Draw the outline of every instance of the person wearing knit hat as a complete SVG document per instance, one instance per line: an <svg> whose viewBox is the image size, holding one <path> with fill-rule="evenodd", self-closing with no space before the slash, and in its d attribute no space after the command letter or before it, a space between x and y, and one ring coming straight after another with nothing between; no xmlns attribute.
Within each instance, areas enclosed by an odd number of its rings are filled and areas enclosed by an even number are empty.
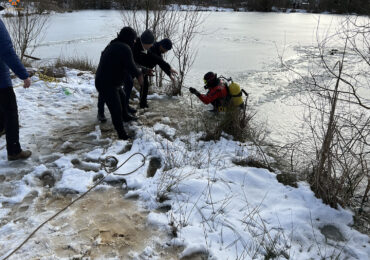
<svg viewBox="0 0 370 260"><path fill-rule="evenodd" d="M155 40L152 31L148 29L143 32L140 37L137 37L136 32L130 27L124 27L120 32L115 40L111 41L114 42L120 40L130 46L136 66L141 70L145 77L144 79L144 83L148 81L146 74L151 74L151 70L144 67L142 64L145 63L146 55L147 50L152 46ZM122 111L124 115L124 121L129 121L138 119L133 115L138 111L129 105L130 98L133 87L133 82L132 77L127 77L127 75L124 79L123 90L121 88L119 93L122 100L122 106L124 106ZM99 121L103 123L107 121L105 116L104 109L105 102L101 95L99 95L98 104L98 113L97 117Z"/></svg>
<svg viewBox="0 0 370 260"><path fill-rule="evenodd" d="M99 93L98 108L98 118L102 123L104 118L100 118L102 108L104 112L104 101L107 105L110 112L113 124L117 132L119 139L126 140L129 138L124 128L122 123L135 119L127 111L127 107L125 95L122 89L122 85L127 85L129 81L132 81L135 76L141 86L143 83L143 77L142 72L136 65L133 58L132 48L136 41L137 35L135 31L130 27L124 27L117 36L117 38L110 42L101 55L95 78L95 86Z"/></svg>
<svg viewBox="0 0 370 260"><path fill-rule="evenodd" d="M165 38L160 41L154 43L152 47L149 49L147 54L140 64L150 69L152 69L157 65L168 75L173 82L175 81L174 75L179 73L172 68L169 63L164 60L162 55L168 51L172 49L172 44L171 39ZM140 108L148 108L147 99L149 84L148 77L144 77L144 84L140 91Z"/></svg>
<svg viewBox="0 0 370 260"><path fill-rule="evenodd" d="M150 47L146 48L144 47L146 46L143 46L146 50L150 48L154 43L155 39L154 40L154 36L151 30L148 29L146 30L141 34L140 39L142 44L145 45L150 45Z"/></svg>
<svg viewBox="0 0 370 260"><path fill-rule="evenodd" d="M205 84L204 88L209 90L206 94L202 94L198 92L195 88L191 87L189 89L190 93L195 95L205 104L212 104L214 108L212 112L224 111L224 109L230 102L230 98L227 86L217 75L216 73L210 71L204 75L203 79Z"/></svg>
<svg viewBox="0 0 370 260"><path fill-rule="evenodd" d="M132 49L136 41L137 35L136 31L132 28L127 26L125 28L124 26L118 34L117 33L117 38L111 41L111 43L115 42L119 42L126 43Z"/></svg>
<svg viewBox="0 0 370 260"><path fill-rule="evenodd" d="M166 38L162 39L159 43L159 44L162 48L162 53L164 53L172 49L172 43L170 39Z"/></svg>
<svg viewBox="0 0 370 260"><path fill-rule="evenodd" d="M141 34L141 36L137 38L135 43L132 49L134 60L136 64L142 71L144 75L144 85L149 82L148 77L149 75L153 76L153 71L146 67L148 57L147 52L152 46L155 40L154 36L151 30L147 29ZM134 114L138 111L129 105L129 101L133 87L133 81L128 81L124 86L126 97L127 112Z"/></svg>

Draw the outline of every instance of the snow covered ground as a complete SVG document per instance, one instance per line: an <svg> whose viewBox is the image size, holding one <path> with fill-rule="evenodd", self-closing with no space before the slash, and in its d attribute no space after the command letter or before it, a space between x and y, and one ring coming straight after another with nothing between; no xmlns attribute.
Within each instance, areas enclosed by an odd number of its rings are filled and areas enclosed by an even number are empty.
<svg viewBox="0 0 370 260"><path fill-rule="evenodd" d="M300 182L297 189L277 182L276 174L264 169L241 166L235 163L257 156L257 149L248 143L240 143L225 135L219 141L201 141L202 133L194 130L185 136L181 130L196 124L194 114L199 108L186 107L187 101L180 99L151 99L152 110L140 115L139 122L129 125L129 131L136 134L133 141L117 141L110 122L100 126L96 120L96 94L93 74L67 69L67 76L56 83L49 83L39 80L38 76L31 77L34 82L30 89L15 88L18 100L21 129L21 144L34 152L32 158L23 162L7 162L4 136L0 140L0 255L4 258L40 224L63 207L57 203L51 203L39 208L40 201L61 198L71 199L86 191L102 176L108 174L101 168L100 160L112 155L122 162L135 153L140 152L146 156L145 166L123 180L120 176L109 175L98 191L108 194L105 209L91 204L76 204L57 220L46 225L11 258L16 259L28 259L36 257L42 259L69 258L78 256L84 259L121 259L120 250L92 252L95 247L103 242L106 236L87 233L92 229L98 215L112 206L113 210L105 215L105 223L119 221L119 208L114 208L113 201L135 198L142 211L146 211L144 228L131 230L131 235L142 232L150 227L169 235L152 238L156 242L139 249L133 246L127 257L131 259L165 259L158 248L158 244L162 243L162 249L178 248L178 254L171 259L201 256L211 259L263 259L267 256L282 259L321 259L325 258L348 259L368 259L370 254L369 237L353 229L353 213L346 209L332 209L316 198L306 183ZM111 232L112 247L118 247L130 238L116 231L119 226L107 226L104 234ZM141 164L143 159L135 155L118 173L128 172ZM128 192L122 198L113 192L109 182ZM82 236L73 229L80 221L87 235ZM90 213L85 220L80 212L87 207ZM68 253L54 250L57 243L66 251L75 249ZM14 83L17 87L21 82L15 79ZM67 243L73 241L72 247Z"/></svg>

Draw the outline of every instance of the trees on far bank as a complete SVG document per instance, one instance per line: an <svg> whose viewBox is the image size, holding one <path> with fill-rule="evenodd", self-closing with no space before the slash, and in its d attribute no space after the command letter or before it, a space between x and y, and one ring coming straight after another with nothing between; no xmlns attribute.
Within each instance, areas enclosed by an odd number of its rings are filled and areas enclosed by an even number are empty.
<svg viewBox="0 0 370 260"><path fill-rule="evenodd" d="M317 45L312 51L305 54L308 63L304 70L299 70L283 62L283 64L297 76L292 82L300 92L300 99L305 110L304 117L305 127L310 134L299 134L293 143L287 146L297 172L304 172L306 179L310 184L317 197L322 198L324 202L334 207L338 205L363 208L365 202L368 202L370 190L370 152L369 148L370 132L370 113L369 79L368 74L370 66L369 57L370 44L369 40L370 32L370 21L368 17L360 17L350 16L344 18L334 34L321 36L317 33Z"/></svg>
<svg viewBox="0 0 370 260"><path fill-rule="evenodd" d="M370 0L286 0L204 0L166 0L162 1L164 5L177 4L183 5L212 6L231 8L235 10L240 10L240 8L250 11L254 11L269 12L273 10L273 7L283 10L290 9L305 9L309 12L318 12L345 13L352 13L370 15ZM37 3L47 9L52 10L70 10L93 9L124 9L128 10L137 9L147 9L147 0L87 0L55 0L51 1L43 0L39 0Z"/></svg>
<svg viewBox="0 0 370 260"><path fill-rule="evenodd" d="M350 13L365 14L369 15L370 13L370 1L368 0L350 0L352 1L344 0L310 0L308 1L309 5L308 9L317 12L328 11L334 13Z"/></svg>

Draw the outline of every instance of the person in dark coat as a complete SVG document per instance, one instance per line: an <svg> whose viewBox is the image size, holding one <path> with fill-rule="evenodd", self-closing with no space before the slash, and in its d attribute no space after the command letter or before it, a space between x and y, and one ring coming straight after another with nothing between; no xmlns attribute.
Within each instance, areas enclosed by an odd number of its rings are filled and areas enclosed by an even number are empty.
<svg viewBox="0 0 370 260"><path fill-rule="evenodd" d="M133 52L134 60L138 67L142 69L144 76L144 85L149 83L148 77L154 75L152 69L148 68L148 64L150 67L150 57L148 54L148 50L153 46L154 42L155 41L154 36L151 30L147 29L142 33L140 37L137 38L132 50ZM132 84L129 84L125 85L125 91L127 100L127 104L129 104L128 102L132 91L133 85L133 81ZM129 106L128 107L128 111L131 113L135 113L137 111Z"/></svg>
<svg viewBox="0 0 370 260"><path fill-rule="evenodd" d="M143 73L147 79L147 74L152 75L152 71L141 64L147 64L144 62L147 58L147 54L146 51L153 45L154 41L154 37L153 33L149 30L145 30L140 37L137 37L132 49L134 60L137 66L141 69ZM136 118L131 115L136 113L136 110L129 105L129 101L134 83L132 77L126 75L124 79L124 92L121 88L119 92L123 104L127 105L123 110L124 121L129 121ZM104 105L105 103L102 97L99 94L98 105L98 119L102 122L106 122L106 118L104 114Z"/></svg>
<svg viewBox="0 0 370 260"><path fill-rule="evenodd" d="M127 79L131 79L136 76L141 86L143 83L143 76L141 71L136 66L133 59L133 55L131 50L136 40L136 32L130 27L124 27L117 36L104 50L101 55L100 61L96 72L95 85L100 95L107 105L111 115L113 124L117 132L119 139L125 140L129 138L124 129L123 124L123 115L122 111L126 106L126 97L125 97L121 87Z"/></svg>
<svg viewBox="0 0 370 260"><path fill-rule="evenodd" d="M138 37L135 44L134 43L133 51L134 59L136 63L144 67L148 64L148 53L149 49L154 45L155 39L153 34L151 30L147 29L142 33L140 37Z"/></svg>
<svg viewBox="0 0 370 260"><path fill-rule="evenodd" d="M24 81L23 88L29 88L31 84L31 81L25 68L16 54L14 49L8 32L2 20L0 18L0 136L5 133L6 137L8 160L28 159L31 155L31 151L26 150L22 150L19 141L19 124L17 103L10 76L9 68L21 79ZM4 9L0 5L0 11Z"/></svg>
<svg viewBox="0 0 370 260"><path fill-rule="evenodd" d="M209 72L204 75L205 89L209 89L208 90L207 94L201 94L194 88L189 88L189 91L193 94L197 96L204 104L212 104L214 108L214 111L218 111L220 107L222 107L226 105L227 104L229 95L226 84L219 78L218 79L217 74L216 74L212 72Z"/></svg>
<svg viewBox="0 0 370 260"><path fill-rule="evenodd" d="M175 81L174 74L177 74L177 71L172 68L169 63L164 60L162 55L172 49L172 43L170 39L166 38L158 42L155 42L148 52L147 56L141 62L142 65L150 69L152 69L157 65L169 76L172 81ZM149 82L148 77L144 77L144 84L141 89L140 94L140 108L148 108L147 99L148 92L149 86Z"/></svg>
<svg viewBox="0 0 370 260"><path fill-rule="evenodd" d="M124 122L129 122L133 120L137 120L138 119L131 114L130 113L132 112L129 112L127 103L126 102L126 95L123 88L121 87L119 88L118 89L118 93L120 97L122 109L122 118ZM106 123L107 119L104 112L106 110L104 109L105 103L103 96L99 94L98 97L98 104L97 102L98 112L97 116L98 120L102 123ZM123 85L126 86L134 83L133 82L132 76L125 74L123 80Z"/></svg>

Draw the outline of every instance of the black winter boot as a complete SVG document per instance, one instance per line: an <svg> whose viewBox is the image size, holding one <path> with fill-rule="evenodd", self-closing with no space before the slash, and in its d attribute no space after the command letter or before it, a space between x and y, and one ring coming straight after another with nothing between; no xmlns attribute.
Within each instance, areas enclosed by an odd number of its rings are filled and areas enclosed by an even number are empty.
<svg viewBox="0 0 370 260"><path fill-rule="evenodd" d="M23 150L17 154L13 155L8 155L8 161L23 160L29 158L32 154L32 152L28 150Z"/></svg>
<svg viewBox="0 0 370 260"><path fill-rule="evenodd" d="M104 123L108 120L107 119L104 114L105 113L98 113L97 118L101 123Z"/></svg>
<svg viewBox="0 0 370 260"><path fill-rule="evenodd" d="M140 103L140 108L144 109L145 108L149 108L148 103L146 102L142 102L144 103Z"/></svg>
<svg viewBox="0 0 370 260"><path fill-rule="evenodd" d="M128 108L129 107L124 104L122 104L122 119L124 122L128 122L132 121L137 120L137 118L129 113Z"/></svg>
<svg viewBox="0 0 370 260"><path fill-rule="evenodd" d="M123 115L122 120L125 122L135 121L139 119L138 118L132 115L128 114L127 115Z"/></svg>
<svg viewBox="0 0 370 260"><path fill-rule="evenodd" d="M126 140L130 139L130 138L129 134L128 136L126 132L123 132L118 134L118 139L122 140Z"/></svg>
<svg viewBox="0 0 370 260"><path fill-rule="evenodd" d="M127 109L129 113L134 114L138 111L130 106L129 105Z"/></svg>

